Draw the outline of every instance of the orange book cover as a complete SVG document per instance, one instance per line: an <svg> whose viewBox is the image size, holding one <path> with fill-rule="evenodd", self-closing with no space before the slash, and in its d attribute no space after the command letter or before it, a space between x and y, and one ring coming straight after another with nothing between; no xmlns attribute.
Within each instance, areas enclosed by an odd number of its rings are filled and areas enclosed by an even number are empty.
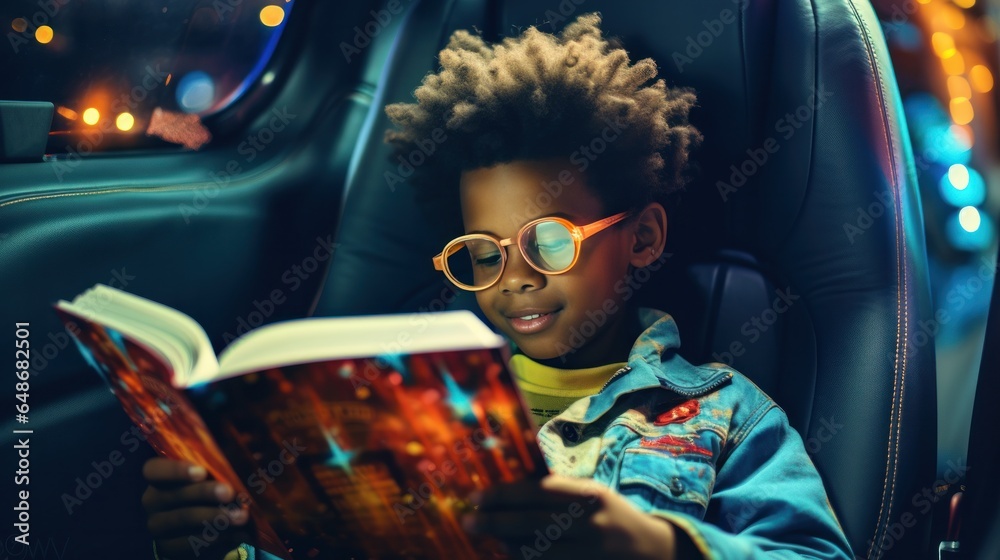
<svg viewBox="0 0 1000 560"><path fill-rule="evenodd" d="M495 540L467 535L460 526L460 514L468 508L466 500L474 490L545 473L545 464L499 349L484 349L326 361L275 368L190 388L189 394L224 452L296 558L442 559L505 558Z"/></svg>
<svg viewBox="0 0 1000 560"><path fill-rule="evenodd" d="M173 386L174 373L166 360L151 348L109 327L64 310L55 309L61 320L66 324L86 362L104 379L112 393L119 400L128 416L142 431L148 443L161 455L168 458L187 461L204 466L214 479L228 483L236 490L238 496L251 496L218 447L200 417L182 391ZM256 504L248 501L252 528L257 536L257 545L279 557L291 558ZM209 533L204 535L206 547L213 535Z"/></svg>
<svg viewBox="0 0 1000 560"><path fill-rule="evenodd" d="M507 354L503 346L318 360L268 367L182 388L168 361L153 348L100 323L57 308L63 321L74 321L78 346L89 363L101 374L132 420L148 434L148 441L161 455L205 465L215 478L231 483L241 496L248 496L260 547L284 558L429 559L506 559L499 542L488 537L466 535L460 524L461 513L469 510L469 495L497 483L543 476L548 471L535 438L536 430L525 410L507 366Z"/></svg>

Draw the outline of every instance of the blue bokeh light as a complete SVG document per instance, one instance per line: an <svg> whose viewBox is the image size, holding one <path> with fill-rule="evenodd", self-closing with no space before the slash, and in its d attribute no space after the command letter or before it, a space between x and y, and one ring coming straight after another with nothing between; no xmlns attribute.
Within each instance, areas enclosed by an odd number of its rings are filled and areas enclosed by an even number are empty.
<svg viewBox="0 0 1000 560"><path fill-rule="evenodd" d="M211 108L215 100L215 83L209 75L202 71L193 71L184 76L179 82L176 91L176 96L179 107L184 111L190 113L201 113Z"/></svg>
<svg viewBox="0 0 1000 560"><path fill-rule="evenodd" d="M957 249L973 252L979 252L990 246L995 236L995 226L989 216L972 206L966 206L962 210L952 213L948 218L945 224L945 231L949 242ZM973 209L978 219L969 221L968 217L974 212L965 209ZM970 228L970 222L977 227Z"/></svg>
<svg viewBox="0 0 1000 560"><path fill-rule="evenodd" d="M940 193L945 202L955 207L976 206L982 205L986 198L986 188L985 181L980 173L974 169L963 164L953 164L941 178L939 182Z"/></svg>

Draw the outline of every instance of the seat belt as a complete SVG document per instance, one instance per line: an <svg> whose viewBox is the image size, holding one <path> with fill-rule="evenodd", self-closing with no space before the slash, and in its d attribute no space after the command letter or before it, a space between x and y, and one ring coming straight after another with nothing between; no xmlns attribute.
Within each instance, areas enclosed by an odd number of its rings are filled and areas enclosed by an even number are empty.
<svg viewBox="0 0 1000 560"><path fill-rule="evenodd" d="M973 408L968 447L965 491L958 493L948 503L949 509L947 534L939 546L939 558L957 558L975 560L983 559L987 548L994 550L1000 546L1000 535L990 534L1000 518L1000 448L997 431L1000 426L1000 405L996 401L1000 393L1000 295L994 267L994 282Z"/></svg>

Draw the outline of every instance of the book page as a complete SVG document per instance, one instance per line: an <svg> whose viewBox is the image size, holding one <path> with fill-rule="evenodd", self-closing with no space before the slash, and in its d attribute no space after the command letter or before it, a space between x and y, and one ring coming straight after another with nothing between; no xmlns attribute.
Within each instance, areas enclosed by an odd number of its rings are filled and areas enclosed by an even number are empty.
<svg viewBox="0 0 1000 560"><path fill-rule="evenodd" d="M314 362L332 359L366 357L387 354L410 354L424 352L502 347L505 341L469 311L450 311L434 313L328 318L314 318L277 323L254 330L239 339L221 353L219 379L231 377L242 373L293 364ZM192 379L192 384L210 379Z"/></svg>
<svg viewBox="0 0 1000 560"><path fill-rule="evenodd" d="M202 327L189 316L169 307L121 290L98 284L75 298L72 302L60 301L56 307L100 323L108 325L141 341L164 356L173 366L174 377L172 381L177 386L187 385L190 377L203 378L214 376L219 367L210 342Z"/></svg>

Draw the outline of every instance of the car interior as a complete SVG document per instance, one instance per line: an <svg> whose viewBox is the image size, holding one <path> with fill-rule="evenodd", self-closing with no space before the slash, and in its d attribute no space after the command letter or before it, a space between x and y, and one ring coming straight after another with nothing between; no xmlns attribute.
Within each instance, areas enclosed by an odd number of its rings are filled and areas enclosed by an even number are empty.
<svg viewBox="0 0 1000 560"><path fill-rule="evenodd" d="M151 542L141 505L142 466L153 450L126 445L132 424L107 388L82 359L51 306L101 282L177 308L203 324L217 352L250 328L287 319L467 309L480 313L470 292L457 292L429 263L461 226L458 217L419 211L413 186L385 179L400 168L383 136L391 126L383 107L408 100L455 29L475 29L491 42L531 25L555 32L581 14L599 10L606 34L620 38L633 60L653 57L668 85L690 87L699 97L691 119L706 139L695 155L696 177L670 214L666 264L634 293L642 304L670 312L680 325L682 355L693 363L727 362L777 400L806 444L857 559L937 558L942 542L957 542L965 558L995 558L999 531L996 436L997 344L998 303L991 299L979 373L973 400L941 403L942 366L932 336L916 337L941 315L928 239L932 234L918 176L922 171L885 28L893 6L861 0L719 0L695 2L468 0L368 0L343 3L297 0L286 3L282 32L242 93L201 120L212 140L195 149L171 144L131 145L109 133L105 146L81 148L83 133L49 134L53 107L22 97L0 107L0 289L5 322L30 321L33 336L31 517L34 536L68 558L151 558ZM967 460L942 464L938 425L952 408L972 409ZM109 472L105 466L116 451L124 459ZM249 9L251 4L228 1L228 8ZM6 435L19 427L5 417Z"/></svg>

